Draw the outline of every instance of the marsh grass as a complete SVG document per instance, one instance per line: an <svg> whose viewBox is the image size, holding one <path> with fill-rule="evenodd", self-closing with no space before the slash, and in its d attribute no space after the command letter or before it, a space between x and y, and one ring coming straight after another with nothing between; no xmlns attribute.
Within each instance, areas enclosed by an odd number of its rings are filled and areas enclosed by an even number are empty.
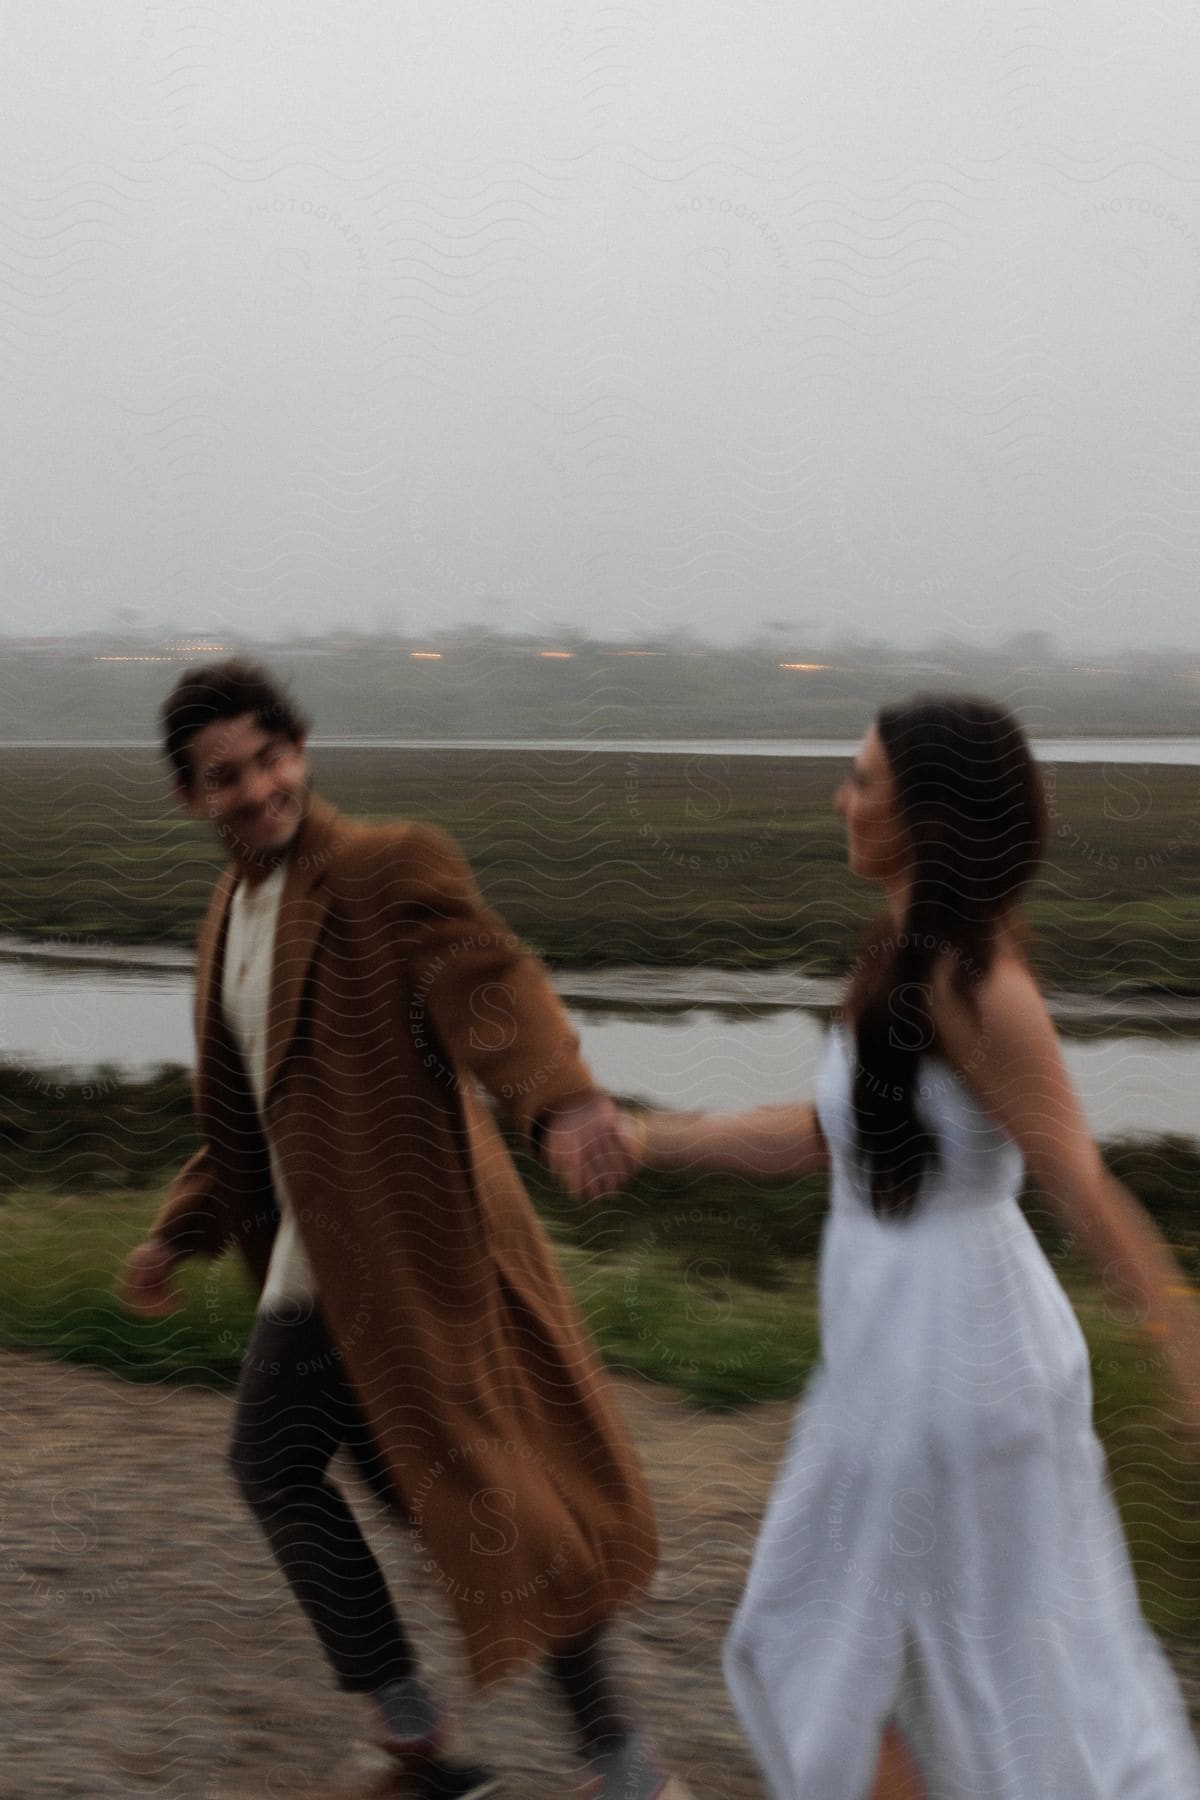
<svg viewBox="0 0 1200 1800"><path fill-rule="evenodd" d="M844 971L875 903L872 893L846 871L842 831L831 802L845 765L821 759L509 750L374 750L319 748L312 755L317 790L353 817L436 820L460 839L490 900L531 943L557 963L752 966L787 963L821 975ZM161 762L151 749L0 750L0 852L5 870L0 930L41 939L191 944L222 857L204 827L186 822L169 804ZM1042 977L1057 986L1200 994L1200 770L1186 766L1062 765L1046 774L1051 811L1048 864L1031 898L1035 957Z"/></svg>

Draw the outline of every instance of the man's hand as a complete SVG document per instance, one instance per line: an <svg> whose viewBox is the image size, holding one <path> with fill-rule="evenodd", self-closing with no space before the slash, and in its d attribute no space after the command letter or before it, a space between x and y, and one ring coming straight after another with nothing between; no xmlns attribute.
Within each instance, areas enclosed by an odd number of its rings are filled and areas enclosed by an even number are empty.
<svg viewBox="0 0 1200 1800"><path fill-rule="evenodd" d="M622 1127L622 1115L608 1095L597 1094L561 1103L547 1110L541 1117L541 1155L548 1169L576 1198L592 1202L627 1185L638 1168L640 1159L635 1145Z"/></svg>
<svg viewBox="0 0 1200 1800"><path fill-rule="evenodd" d="M117 1292L121 1302L131 1309L149 1316L161 1316L174 1312L180 1304L179 1296L170 1283L170 1276L178 1260L176 1253L166 1245L153 1239L144 1242L131 1252L123 1265Z"/></svg>

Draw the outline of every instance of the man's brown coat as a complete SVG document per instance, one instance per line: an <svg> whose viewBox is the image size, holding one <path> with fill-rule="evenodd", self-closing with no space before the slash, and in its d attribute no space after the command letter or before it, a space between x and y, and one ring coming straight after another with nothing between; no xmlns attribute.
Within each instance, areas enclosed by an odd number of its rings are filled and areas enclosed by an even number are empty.
<svg viewBox="0 0 1200 1800"><path fill-rule="evenodd" d="M595 1090L570 1024L542 967L483 904L468 867L446 834L425 824L356 824L313 797L289 853L274 950L264 1111L331 1336L381 1453L393 1504L407 1521L420 1563L453 1604L479 1684L592 1630L651 1579L657 1555L653 1519L643 1480L551 1250L477 1086L524 1135L547 1105ZM261 1289L277 1222L266 1145L240 1055L224 1020L220 997L229 901L239 876L231 863L216 886L198 941L196 1109L204 1146L175 1179L154 1231L182 1251L214 1256L235 1245Z"/></svg>

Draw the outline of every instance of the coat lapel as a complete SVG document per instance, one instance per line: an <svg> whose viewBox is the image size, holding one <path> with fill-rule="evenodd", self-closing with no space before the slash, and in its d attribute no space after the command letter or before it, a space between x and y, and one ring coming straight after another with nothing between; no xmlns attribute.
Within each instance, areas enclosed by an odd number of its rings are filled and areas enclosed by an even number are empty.
<svg viewBox="0 0 1200 1800"><path fill-rule="evenodd" d="M197 949L194 1014L197 1049L197 1069L202 1075L207 1068L221 1020L221 987L226 929L230 901L238 879L236 869L230 864L222 873L213 894L199 937Z"/></svg>
<svg viewBox="0 0 1200 1800"><path fill-rule="evenodd" d="M329 903L325 880L340 817L334 808L311 796L308 808L289 853L274 942L266 1046L265 1095L269 1097L297 1025L307 974ZM198 946L195 1008L198 1070L203 1074L218 1075L211 1065L223 1035L222 978L229 905L240 876L232 863L223 872L214 893Z"/></svg>
<svg viewBox="0 0 1200 1800"><path fill-rule="evenodd" d="M331 898L325 883L338 816L334 809L312 798L289 857L275 934L266 1046L264 1104L268 1099L297 1026L309 967Z"/></svg>

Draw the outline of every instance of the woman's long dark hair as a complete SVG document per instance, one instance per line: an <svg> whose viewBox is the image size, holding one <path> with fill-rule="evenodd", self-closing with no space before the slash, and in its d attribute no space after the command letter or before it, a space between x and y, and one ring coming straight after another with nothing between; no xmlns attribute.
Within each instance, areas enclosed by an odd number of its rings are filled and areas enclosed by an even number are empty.
<svg viewBox="0 0 1200 1800"><path fill-rule="evenodd" d="M886 915L871 926L845 1000L858 1044L853 1086L858 1154L869 1176L874 1210L881 1215L906 1216L913 1208L923 1174L938 1156L935 1143L915 1115L919 1055L935 1048L930 972L940 957L951 957L953 986L969 1000L993 961L1002 927L1024 948L1017 914L1021 897L1040 866L1047 821L1042 787L1024 731L1004 706L974 696L922 696L880 710L875 724L889 764L911 855L908 909L900 928Z"/></svg>

